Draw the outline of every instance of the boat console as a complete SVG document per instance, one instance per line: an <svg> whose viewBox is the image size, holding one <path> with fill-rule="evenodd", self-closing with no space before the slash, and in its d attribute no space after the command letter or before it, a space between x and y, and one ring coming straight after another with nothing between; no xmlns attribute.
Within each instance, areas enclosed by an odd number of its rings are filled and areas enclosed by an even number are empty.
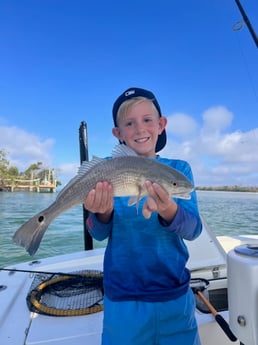
<svg viewBox="0 0 258 345"><path fill-rule="evenodd" d="M229 306L229 322L232 330L241 341L242 344L249 345L258 345L258 244L244 244L236 247L228 253L227 259L228 265L228 284Z"/></svg>

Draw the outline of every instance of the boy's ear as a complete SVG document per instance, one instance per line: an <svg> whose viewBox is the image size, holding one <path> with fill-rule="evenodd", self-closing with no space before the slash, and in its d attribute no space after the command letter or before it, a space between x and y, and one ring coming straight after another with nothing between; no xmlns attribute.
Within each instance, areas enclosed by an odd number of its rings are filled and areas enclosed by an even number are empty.
<svg viewBox="0 0 258 345"><path fill-rule="evenodd" d="M121 139L120 131L118 127L114 127L112 130L113 135L119 140Z"/></svg>
<svg viewBox="0 0 258 345"><path fill-rule="evenodd" d="M159 130L159 134L161 134L165 128L167 124L167 118L163 116L162 115L159 119L159 126L160 126Z"/></svg>

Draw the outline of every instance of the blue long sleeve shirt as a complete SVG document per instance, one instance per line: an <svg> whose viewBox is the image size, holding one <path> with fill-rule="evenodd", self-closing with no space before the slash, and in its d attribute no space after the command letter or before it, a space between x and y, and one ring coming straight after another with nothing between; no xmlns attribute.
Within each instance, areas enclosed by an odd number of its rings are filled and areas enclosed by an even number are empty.
<svg viewBox="0 0 258 345"><path fill-rule="evenodd" d="M190 274L186 266L189 255L184 240L193 240L201 234L202 226L198 209L196 192L192 191L190 200L174 198L178 205L177 213L171 224L168 224L154 211L149 219L145 219L142 214L142 208L146 198L142 199L139 204L138 211L135 206L128 207L128 197L115 197L113 217L109 223L105 224L99 222L95 214L90 213L87 223L88 230L93 238L100 241L109 238L104 259L104 291L108 298L115 301L138 300L151 302L175 299L186 293L189 287ZM159 162L170 166L180 171L193 183L193 175L189 164L182 160L174 160L158 157Z"/></svg>

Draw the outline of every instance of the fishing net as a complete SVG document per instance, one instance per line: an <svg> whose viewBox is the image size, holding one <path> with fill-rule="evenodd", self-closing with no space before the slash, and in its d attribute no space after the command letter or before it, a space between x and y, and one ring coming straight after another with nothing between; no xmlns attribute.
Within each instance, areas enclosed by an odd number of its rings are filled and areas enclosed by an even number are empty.
<svg viewBox="0 0 258 345"><path fill-rule="evenodd" d="M41 314L55 316L76 316L94 313L103 310L103 272L95 270L86 270L66 274L36 274L32 283L26 299L29 310Z"/></svg>

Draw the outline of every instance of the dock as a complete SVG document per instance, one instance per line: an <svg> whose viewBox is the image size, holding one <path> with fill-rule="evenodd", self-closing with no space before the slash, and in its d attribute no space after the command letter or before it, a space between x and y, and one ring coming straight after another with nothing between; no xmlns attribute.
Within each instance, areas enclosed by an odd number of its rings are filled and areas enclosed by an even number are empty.
<svg viewBox="0 0 258 345"><path fill-rule="evenodd" d="M39 192L37 193L44 192L48 192L52 193L56 192L57 181L56 181L53 170L45 170L39 173L38 173L36 178L26 179L24 177L18 178L11 178L1 179L0 182L0 191L6 191L15 192L20 191Z"/></svg>

